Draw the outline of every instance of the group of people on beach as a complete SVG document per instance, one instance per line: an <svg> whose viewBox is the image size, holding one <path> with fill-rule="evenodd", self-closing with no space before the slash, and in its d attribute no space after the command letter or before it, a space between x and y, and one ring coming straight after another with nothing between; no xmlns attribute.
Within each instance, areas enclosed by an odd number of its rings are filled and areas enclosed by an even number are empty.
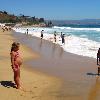
<svg viewBox="0 0 100 100"><path fill-rule="evenodd" d="M11 48L10 57L11 55L11 64L14 74L14 80L16 85L16 89L21 89L22 87L21 88L20 77L20 67L22 63L22 59L19 52L20 43L14 42L13 41ZM100 66L100 49L99 47L97 54L97 65L99 65ZM100 68L99 66L98 68L98 77L100 72ZM43 38L42 35L41 37Z"/></svg>
<svg viewBox="0 0 100 100"><path fill-rule="evenodd" d="M62 31L60 36L62 40L62 44L65 44L65 34L62 34ZM55 44L57 40L57 34L55 30L54 32L54 40ZM42 30L41 33L41 39L43 39L43 34L44 30Z"/></svg>
<svg viewBox="0 0 100 100"><path fill-rule="evenodd" d="M19 52L20 43L14 42L13 41L11 48L10 57L11 55L11 64L14 74L14 79L16 87L16 89L19 89L23 87L21 87L20 78L20 67L22 64L22 59ZM61 33L62 43L66 43L64 41L64 36L61 31ZM54 39L56 43L56 35L57 35L55 31L54 34ZM41 39L43 39L43 31L45 30L42 30L41 33ZM28 34L28 28L27 30L27 36Z"/></svg>
<svg viewBox="0 0 100 100"><path fill-rule="evenodd" d="M11 48L10 57L11 55L11 64L14 74L14 79L16 87L16 89L21 89L22 87L21 88L20 77L20 67L22 64L22 59L19 52L20 44L21 43L13 42ZM100 66L100 49L99 47L97 54L97 65L99 65ZM63 35L61 31L61 35L60 35L62 39L62 43L65 43L64 37L64 33ZM54 39L56 43L56 35L57 35L55 31L54 34ZM41 33L41 39L43 39L43 31L45 30L42 30ZM100 68L99 66L98 68L98 76L100 72Z"/></svg>
<svg viewBox="0 0 100 100"><path fill-rule="evenodd" d="M13 41L11 48L10 57L11 55L11 64L14 74L14 80L16 85L16 89L21 89L20 76L20 67L22 63L22 59L19 52L20 43L14 42ZM100 49L99 47L97 54L97 65L99 65L100 66ZM98 68L98 76L100 72L100 68L99 66ZM42 38L43 38L43 37L42 36Z"/></svg>
<svg viewBox="0 0 100 100"><path fill-rule="evenodd" d="M3 32L7 31L11 31L11 27L9 26L3 26L2 28Z"/></svg>
<svg viewBox="0 0 100 100"><path fill-rule="evenodd" d="M62 31L60 37L62 40L62 44L65 44L65 34L63 34ZM55 44L57 40L57 33L58 32L54 31L54 40ZM44 35L44 30L42 30L41 33L40 38L43 39ZM29 30L27 29L25 33L28 35L29 34Z"/></svg>

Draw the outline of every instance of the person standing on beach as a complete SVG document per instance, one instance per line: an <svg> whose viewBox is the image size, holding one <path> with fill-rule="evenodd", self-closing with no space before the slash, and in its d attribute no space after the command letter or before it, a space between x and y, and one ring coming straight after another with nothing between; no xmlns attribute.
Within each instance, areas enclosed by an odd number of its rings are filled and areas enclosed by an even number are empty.
<svg viewBox="0 0 100 100"><path fill-rule="evenodd" d="M54 33L54 40L56 43L56 30Z"/></svg>
<svg viewBox="0 0 100 100"><path fill-rule="evenodd" d="M65 44L65 34L63 34L62 37L62 44Z"/></svg>
<svg viewBox="0 0 100 100"><path fill-rule="evenodd" d="M99 47L97 54L97 65L100 65L100 49Z"/></svg>
<svg viewBox="0 0 100 100"><path fill-rule="evenodd" d="M28 28L26 33L27 33L28 36Z"/></svg>
<svg viewBox="0 0 100 100"><path fill-rule="evenodd" d="M97 65L99 65L98 70L98 76L100 72L100 49L99 47L97 54Z"/></svg>
<svg viewBox="0 0 100 100"><path fill-rule="evenodd" d="M43 31L45 30L42 30L41 33L41 39L43 39Z"/></svg>
<svg viewBox="0 0 100 100"><path fill-rule="evenodd" d="M20 44L16 42L13 42L11 49L10 55L11 57L11 62L12 66L11 64L14 74L14 80L16 85L16 89L20 89L21 88L20 79L20 67L22 63L22 61L21 57L19 53L19 50Z"/></svg>

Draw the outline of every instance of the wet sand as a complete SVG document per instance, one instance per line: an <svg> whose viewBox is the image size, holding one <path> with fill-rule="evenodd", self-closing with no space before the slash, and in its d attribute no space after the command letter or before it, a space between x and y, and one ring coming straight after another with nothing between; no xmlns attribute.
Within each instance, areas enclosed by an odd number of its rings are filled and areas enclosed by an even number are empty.
<svg viewBox="0 0 100 100"><path fill-rule="evenodd" d="M100 79L96 77L97 73L97 68L98 66L96 64L96 59L91 58L87 57L80 56L63 51L63 49L58 45L48 41L42 40L38 38L30 36L30 35L28 36L24 34L22 34L16 33L18 34L14 34L14 38L15 37L23 44L27 45L27 47L31 48L34 52L39 54L40 56L40 58L26 62L26 64L31 66L33 70L35 70L46 74L49 75L59 78L61 81L62 79L62 85L59 91L56 92L52 95L56 95L59 99L57 100L99 100L100 98L100 94L99 96L100 90ZM48 92L48 95L52 94Z"/></svg>
<svg viewBox="0 0 100 100"><path fill-rule="evenodd" d="M12 42L16 41L16 39L12 37L12 32L10 31L1 32L3 31L0 29L0 62L0 100L59 100L57 96L54 94L60 90L61 86L61 82L58 78L47 75L43 73L39 72L33 70L33 71L29 69L29 65L25 64L25 62L31 59L37 59L41 56L40 55L32 51L31 48L29 48L26 46L22 44L21 43L20 50L20 51L22 55L23 61L23 63L21 67L21 81L22 87L25 89L19 90L14 87L13 72L11 67L10 58L10 51ZM24 66L28 66L27 68Z"/></svg>

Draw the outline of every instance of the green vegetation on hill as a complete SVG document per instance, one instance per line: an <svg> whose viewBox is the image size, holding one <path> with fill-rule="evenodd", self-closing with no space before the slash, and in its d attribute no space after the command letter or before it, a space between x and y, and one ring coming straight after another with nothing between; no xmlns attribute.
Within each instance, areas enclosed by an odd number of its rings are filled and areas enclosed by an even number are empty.
<svg viewBox="0 0 100 100"><path fill-rule="evenodd" d="M27 16L21 14L18 16L13 15L15 14L9 14L8 12L4 11L0 11L0 23L21 23L25 25L34 25L35 24L36 25L41 24L41 26L51 27L52 26L52 22L50 21L47 22L43 19L45 18L37 18L34 16L35 17Z"/></svg>

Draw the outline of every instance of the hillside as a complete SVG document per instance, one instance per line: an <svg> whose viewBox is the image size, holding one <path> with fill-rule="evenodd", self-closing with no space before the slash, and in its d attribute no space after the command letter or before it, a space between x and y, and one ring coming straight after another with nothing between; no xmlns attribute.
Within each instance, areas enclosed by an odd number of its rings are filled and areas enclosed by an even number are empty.
<svg viewBox="0 0 100 100"><path fill-rule="evenodd" d="M8 12L4 11L0 11L0 23L21 23L25 25L32 25L37 24L35 25L39 24L40 25L41 23L41 26L51 27L52 26L52 22L50 21L47 22L43 19L45 18L37 18L34 16L35 17L27 16L21 14L18 16L17 16L13 14L9 14Z"/></svg>

